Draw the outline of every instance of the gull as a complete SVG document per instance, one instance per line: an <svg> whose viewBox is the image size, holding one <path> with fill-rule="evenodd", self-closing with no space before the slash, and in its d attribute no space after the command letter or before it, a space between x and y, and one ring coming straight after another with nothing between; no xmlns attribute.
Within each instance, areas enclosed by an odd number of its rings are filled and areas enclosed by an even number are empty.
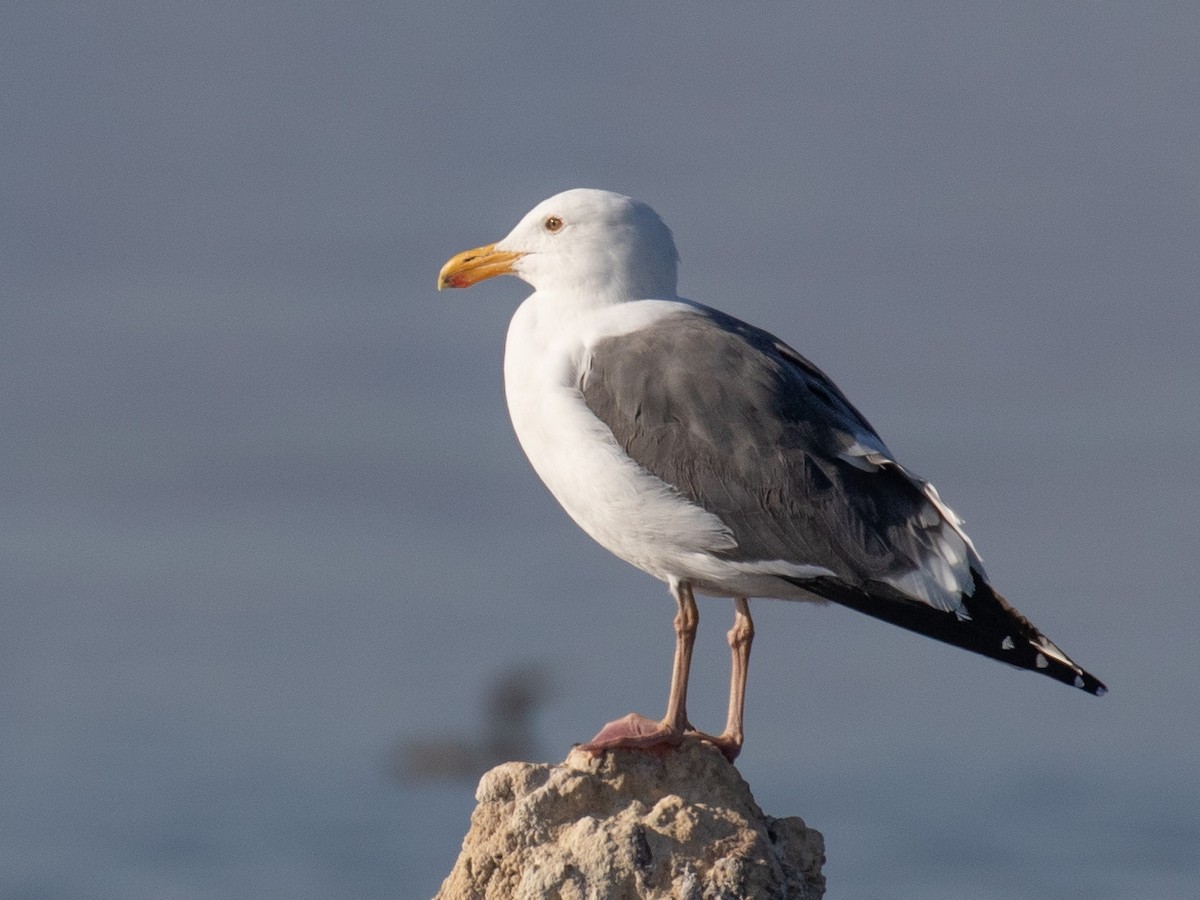
<svg viewBox="0 0 1200 900"><path fill-rule="evenodd" d="M534 469L574 522L610 552L667 584L677 605L675 651L666 714L659 721L633 713L607 724L584 748L596 753L617 748L652 749L675 746L689 733L712 742L732 761L743 747L746 679L754 632L749 597L837 603L885 621L1100 695L1106 689L995 592L962 522L930 484L901 465L863 415L822 371L783 341L722 311L677 296L678 256L670 229L648 204L608 191L574 188L539 203L502 240L454 255L439 272L438 288L464 288L498 275L515 275L535 288L512 315L504 357L505 394L515 433ZM734 599L730 692L725 729L717 736L697 732L687 717L687 687L698 616L695 593Z"/></svg>

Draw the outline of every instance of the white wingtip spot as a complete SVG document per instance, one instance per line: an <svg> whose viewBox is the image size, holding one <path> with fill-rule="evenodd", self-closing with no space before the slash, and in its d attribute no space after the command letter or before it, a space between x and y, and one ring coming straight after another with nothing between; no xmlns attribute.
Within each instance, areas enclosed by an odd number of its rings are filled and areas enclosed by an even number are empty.
<svg viewBox="0 0 1200 900"><path fill-rule="evenodd" d="M1048 667L1048 660L1042 653L1037 654L1035 662L1038 669L1042 669Z"/></svg>
<svg viewBox="0 0 1200 900"><path fill-rule="evenodd" d="M1084 680L1081 676L1077 675L1075 678L1073 683L1075 687L1079 688L1083 688L1085 684Z"/></svg>
<svg viewBox="0 0 1200 900"><path fill-rule="evenodd" d="M1003 640L1000 647L1004 650L1012 650L1015 648L1015 644L1011 636L1006 636Z"/></svg>

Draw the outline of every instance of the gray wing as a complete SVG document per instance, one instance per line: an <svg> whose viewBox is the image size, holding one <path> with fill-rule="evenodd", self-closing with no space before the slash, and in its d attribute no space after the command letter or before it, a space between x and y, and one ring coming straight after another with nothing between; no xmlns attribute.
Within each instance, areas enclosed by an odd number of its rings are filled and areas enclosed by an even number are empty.
<svg viewBox="0 0 1200 900"><path fill-rule="evenodd" d="M824 567L850 583L903 579L937 563L949 524L921 482L896 465L875 430L820 370L772 335L718 312L701 307L667 317L644 329L600 341L585 364L578 384L588 406L610 429L629 456L691 500L719 517L731 530L738 546L724 555L739 561L781 560ZM957 590L925 597L931 604L950 610L958 605ZM949 589L953 580L940 572Z"/></svg>
<svg viewBox="0 0 1200 900"><path fill-rule="evenodd" d="M819 566L835 574L804 579L782 576L809 592L908 629L1053 678L1097 695L1106 687L1067 656L989 586L978 557L957 520L929 484L901 469L869 423L819 369L772 335L711 309L699 307L664 318L648 328L598 342L581 370L578 386L589 409L606 423L621 446L639 464L728 525L738 545L723 555L738 561L781 561Z"/></svg>

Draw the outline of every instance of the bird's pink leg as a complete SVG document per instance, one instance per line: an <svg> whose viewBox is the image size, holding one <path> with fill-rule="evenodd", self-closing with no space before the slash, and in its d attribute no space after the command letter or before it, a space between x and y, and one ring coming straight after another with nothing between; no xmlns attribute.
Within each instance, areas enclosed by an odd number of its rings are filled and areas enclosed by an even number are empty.
<svg viewBox="0 0 1200 900"><path fill-rule="evenodd" d="M726 725L722 735L714 736L696 732L699 737L716 745L731 763L740 752L744 739L743 724L745 693L750 653L754 635L754 627L749 611L747 598L736 598L734 623L727 635L732 654L729 704Z"/></svg>
<svg viewBox="0 0 1200 900"><path fill-rule="evenodd" d="M688 682L694 642L698 625L698 612L691 586L681 581L671 583L671 589L678 605L678 612L675 618L676 645L670 690L666 714L660 722L634 713L606 724L592 740L582 745L582 749L595 753L610 749L663 749L676 746L682 741L684 732L688 727L686 704Z"/></svg>
<svg viewBox="0 0 1200 900"><path fill-rule="evenodd" d="M676 636L676 645L670 689L666 713L662 723L672 731L681 734L688 725L686 708L688 684L694 644L699 622L698 610L690 583L681 582L671 586L678 605L678 611L674 621Z"/></svg>

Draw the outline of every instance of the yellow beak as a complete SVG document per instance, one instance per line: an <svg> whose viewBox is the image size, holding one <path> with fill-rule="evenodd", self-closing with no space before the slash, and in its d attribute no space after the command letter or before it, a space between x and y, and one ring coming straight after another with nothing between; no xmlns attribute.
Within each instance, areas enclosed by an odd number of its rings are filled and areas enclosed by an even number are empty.
<svg viewBox="0 0 1200 900"><path fill-rule="evenodd" d="M523 254L519 252L497 250L493 243L481 247L464 251L454 256L444 264L438 276L438 291L448 287L457 288L466 288L491 277L507 274L514 274L513 265Z"/></svg>

